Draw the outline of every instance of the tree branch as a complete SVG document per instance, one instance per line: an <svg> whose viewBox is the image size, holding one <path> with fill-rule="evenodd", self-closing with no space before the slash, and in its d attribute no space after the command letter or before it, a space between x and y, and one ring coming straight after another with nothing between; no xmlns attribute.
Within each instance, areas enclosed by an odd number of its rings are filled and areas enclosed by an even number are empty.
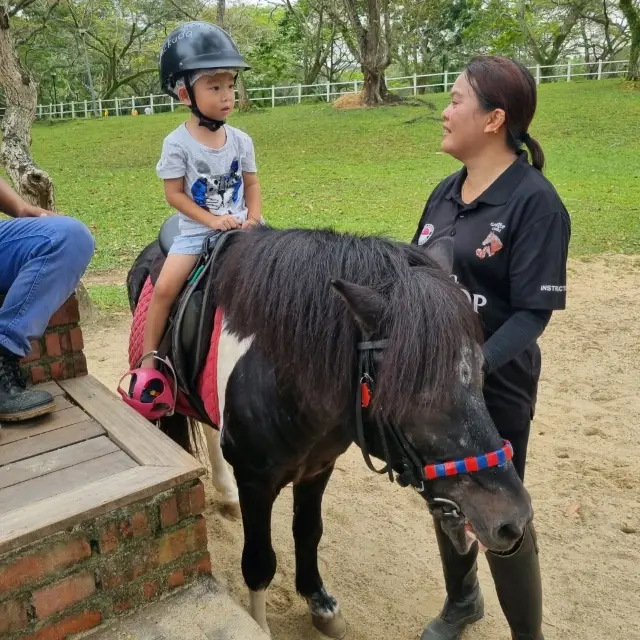
<svg viewBox="0 0 640 640"><path fill-rule="evenodd" d="M153 67L154 68L148 68L141 70L126 77L120 79L113 83L104 94L104 99L109 99L121 86L126 85L138 78L144 75L149 74L157 73L157 68Z"/></svg>
<svg viewBox="0 0 640 640"><path fill-rule="evenodd" d="M21 0L15 5L14 5L9 9L8 14L9 17L13 17L34 3L37 0Z"/></svg>
<svg viewBox="0 0 640 640"><path fill-rule="evenodd" d="M45 31L48 25L48 22L52 14L59 4L61 0L54 0L54 2L50 5L46 15L42 17L42 26L39 27L31 32L28 36L21 40L17 42L18 46L22 46L26 45L30 43L41 33Z"/></svg>

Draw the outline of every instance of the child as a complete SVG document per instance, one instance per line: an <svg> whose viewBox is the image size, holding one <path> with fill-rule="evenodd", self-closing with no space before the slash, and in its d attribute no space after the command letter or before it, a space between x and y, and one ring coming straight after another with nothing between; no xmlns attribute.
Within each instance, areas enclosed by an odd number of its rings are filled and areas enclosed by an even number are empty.
<svg viewBox="0 0 640 640"><path fill-rule="evenodd" d="M190 119L166 137L156 172L163 181L166 199L180 214L180 235L176 237L156 284L146 320L143 349L143 354L153 354L158 347L172 306L196 263L206 238L216 231L221 232L239 228L246 229L261 222L261 194L257 176L253 142L247 134L224 123L234 107L237 71L248 68L230 37L215 25L194 21L178 27L167 39L163 47L160 64L163 89L189 107L192 112ZM147 356L142 367L153 367L155 358Z"/></svg>

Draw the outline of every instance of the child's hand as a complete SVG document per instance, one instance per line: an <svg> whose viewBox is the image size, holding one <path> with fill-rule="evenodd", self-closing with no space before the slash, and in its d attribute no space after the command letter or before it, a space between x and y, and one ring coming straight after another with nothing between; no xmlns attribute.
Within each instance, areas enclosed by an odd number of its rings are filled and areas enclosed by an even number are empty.
<svg viewBox="0 0 640 640"><path fill-rule="evenodd" d="M239 228L241 226L238 222L233 216L229 215L223 216L214 216L209 225L212 229L226 231Z"/></svg>
<svg viewBox="0 0 640 640"><path fill-rule="evenodd" d="M259 222L256 221L251 219L248 219L243 223L241 228L244 230L250 229L254 227L259 226Z"/></svg>

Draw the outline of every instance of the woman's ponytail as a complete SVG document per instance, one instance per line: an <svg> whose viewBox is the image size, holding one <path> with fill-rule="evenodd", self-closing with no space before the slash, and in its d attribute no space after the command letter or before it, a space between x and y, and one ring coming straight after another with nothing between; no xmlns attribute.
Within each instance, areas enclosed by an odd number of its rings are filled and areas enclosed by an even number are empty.
<svg viewBox="0 0 640 640"><path fill-rule="evenodd" d="M541 172L542 172L545 162L545 156L541 146L538 142L527 133L521 137L522 141L528 148L531 154L532 165Z"/></svg>

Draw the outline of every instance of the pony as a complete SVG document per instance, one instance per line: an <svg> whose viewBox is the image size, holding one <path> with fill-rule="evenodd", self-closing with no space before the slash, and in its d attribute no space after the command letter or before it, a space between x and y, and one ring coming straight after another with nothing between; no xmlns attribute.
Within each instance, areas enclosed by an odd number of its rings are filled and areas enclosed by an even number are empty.
<svg viewBox="0 0 640 640"><path fill-rule="evenodd" d="M296 590L307 602L313 625L328 637L343 638L347 627L336 598L326 591L318 567L318 547L323 531L321 502L338 457L356 442L370 468L420 492L432 513L461 553L476 541L494 552L508 552L520 539L532 515L531 500L512 466L510 444L502 441L488 414L482 395L482 361L480 324L462 288L451 279L452 242L440 240L427 249L382 238L339 233L329 230L274 229L263 227L230 234L216 262L212 299L225 311L219 353L224 354L224 375L218 378L221 417L219 438L209 426L205 427L213 468L220 469L221 453L233 469L243 524L244 540L241 567L249 593L251 615L268 634L265 593L276 572L276 558L271 542L272 504L285 485L293 484ZM132 309L154 262L162 259L156 242L142 251L126 281ZM175 414L163 426L173 438L187 448L189 440L187 417ZM384 461L385 467L377 469L371 457Z"/></svg>

